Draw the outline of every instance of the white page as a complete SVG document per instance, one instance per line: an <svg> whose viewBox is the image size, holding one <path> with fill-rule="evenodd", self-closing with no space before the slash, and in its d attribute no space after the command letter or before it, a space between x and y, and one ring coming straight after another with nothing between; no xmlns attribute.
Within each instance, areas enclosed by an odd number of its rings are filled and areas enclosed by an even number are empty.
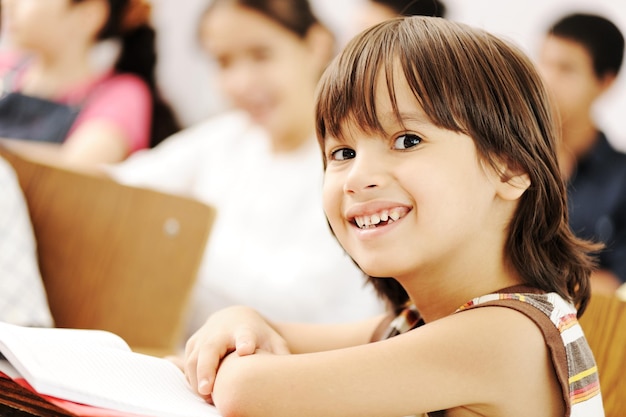
<svg viewBox="0 0 626 417"><path fill-rule="evenodd" d="M158 417L194 417L219 416L218 411L190 389L182 372L168 360L132 352L114 342L105 342L104 346L95 340L100 340L104 334L96 335L96 339L85 341L94 331L69 329L43 329L27 328L0 323L0 350L27 381L39 393L93 406ZM85 338L80 337L85 332Z"/></svg>
<svg viewBox="0 0 626 417"><path fill-rule="evenodd" d="M12 379L21 378L21 376L19 373L8 361L4 359L0 359L0 371Z"/></svg>

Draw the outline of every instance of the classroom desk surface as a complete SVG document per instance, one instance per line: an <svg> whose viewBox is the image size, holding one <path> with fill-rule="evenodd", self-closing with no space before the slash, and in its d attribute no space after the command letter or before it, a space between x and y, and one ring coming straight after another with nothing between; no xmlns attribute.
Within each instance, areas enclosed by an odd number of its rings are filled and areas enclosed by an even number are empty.
<svg viewBox="0 0 626 417"><path fill-rule="evenodd" d="M25 417L29 416L46 417L75 417L74 415L48 402L19 385L11 380L0 377L0 416L5 417Z"/></svg>

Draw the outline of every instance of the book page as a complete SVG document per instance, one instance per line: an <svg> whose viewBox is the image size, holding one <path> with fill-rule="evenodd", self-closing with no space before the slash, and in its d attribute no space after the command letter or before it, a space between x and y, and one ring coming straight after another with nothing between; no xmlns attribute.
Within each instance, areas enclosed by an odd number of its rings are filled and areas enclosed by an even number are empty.
<svg viewBox="0 0 626 417"><path fill-rule="evenodd" d="M99 344L99 339L81 340L80 334L89 330L27 328L0 323L0 350L33 388L39 393L93 406L157 417L194 417L219 416L218 411L190 389L182 372L172 363L167 360L133 352L114 343Z"/></svg>
<svg viewBox="0 0 626 417"><path fill-rule="evenodd" d="M131 349L122 338L110 332L98 330L51 328L35 328L19 326L0 322L0 351L25 378L34 379L31 372L41 376L46 374L46 367L41 367L41 361L36 360L38 355L48 355L50 351L62 350L67 347L89 350L95 346L123 351L130 351ZM20 352L21 361L13 356L16 352ZM26 369L23 365L29 364Z"/></svg>
<svg viewBox="0 0 626 417"><path fill-rule="evenodd" d="M21 376L13 366L5 359L0 358L0 373L2 373L12 379L20 378Z"/></svg>

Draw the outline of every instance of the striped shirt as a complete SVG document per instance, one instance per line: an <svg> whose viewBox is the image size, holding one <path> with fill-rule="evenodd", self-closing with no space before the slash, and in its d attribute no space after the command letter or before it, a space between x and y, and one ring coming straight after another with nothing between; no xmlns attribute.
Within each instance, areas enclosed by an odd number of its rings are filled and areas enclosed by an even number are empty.
<svg viewBox="0 0 626 417"><path fill-rule="evenodd" d="M576 316L576 310L574 306L555 293L545 293L526 287L514 287L500 292L486 295L472 299L455 312L458 313L474 308L490 306L499 306L513 309L526 315L538 326L544 335L563 394L565 409L564 417L604 417L597 367L592 353ZM413 305L404 310L391 322L383 338L389 338L425 324ZM445 416L445 411L428 413L428 417Z"/></svg>

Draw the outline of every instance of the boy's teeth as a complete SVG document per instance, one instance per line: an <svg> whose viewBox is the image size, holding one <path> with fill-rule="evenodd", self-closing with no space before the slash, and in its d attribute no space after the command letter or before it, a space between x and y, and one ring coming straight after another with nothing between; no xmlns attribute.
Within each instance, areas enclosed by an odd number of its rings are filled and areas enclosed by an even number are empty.
<svg viewBox="0 0 626 417"><path fill-rule="evenodd" d="M401 216L399 210L395 209L390 210L392 211L387 210L367 216L363 216L355 217L354 220L357 226L362 229L374 227L382 222L387 222L391 223L398 220Z"/></svg>
<svg viewBox="0 0 626 417"><path fill-rule="evenodd" d="M360 216L362 217L357 217L356 216L355 221L358 227L362 229L370 227L372 224L371 218L368 216Z"/></svg>

